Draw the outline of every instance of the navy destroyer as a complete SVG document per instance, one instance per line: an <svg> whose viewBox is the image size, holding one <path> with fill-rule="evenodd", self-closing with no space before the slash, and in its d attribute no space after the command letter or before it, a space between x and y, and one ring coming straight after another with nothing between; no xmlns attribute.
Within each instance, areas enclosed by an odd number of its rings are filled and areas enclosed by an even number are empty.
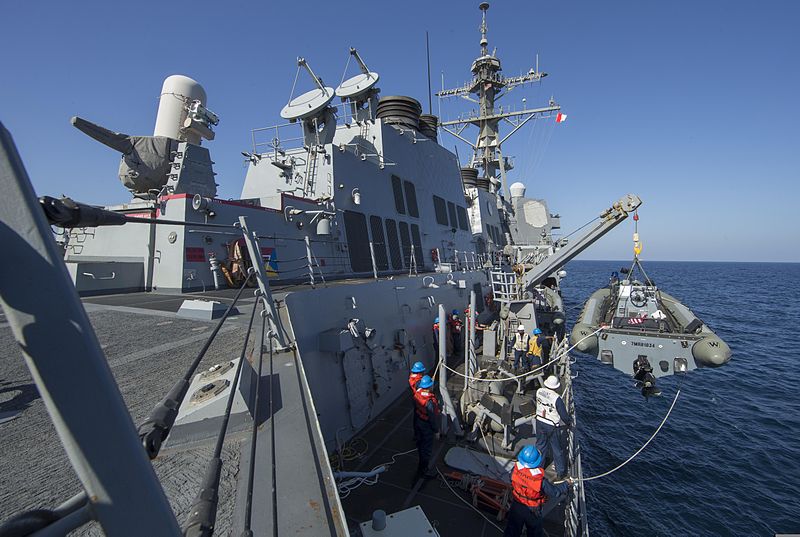
<svg viewBox="0 0 800 537"><path fill-rule="evenodd" d="M466 98L478 108L447 122L426 113L413 97L380 95L377 75L354 48L347 57L359 71L335 88L325 85L306 59L298 58L298 76L311 89L291 98L280 114L285 123L253 131L241 200L219 200L210 152L202 143L214 139L217 118L200 83L176 74L163 83L154 135L126 135L74 117L73 126L122 155L118 176L133 198L120 206L92 207L72 200L43 197L37 200L8 132L2 131L0 236L15 258L27 260L24 272L3 264L1 301L10 332L21 347L30 375L17 369L6 377L38 390L53 424L30 398L13 399L3 416L4 467L13 493L3 495L4 531L19 535L105 532L110 535L497 535L509 505L509 464L535 436L534 394L548 369L558 377L569 413L575 414L563 307L559 286L565 264L625 219L642 201L628 194L604 209L580 239L558 238L559 220L544 200L527 196L522 182L506 187L510 166L501 145L531 121L555 121L561 107L552 99L542 108L505 109L496 103L511 88L537 83L545 76L536 66L521 76L504 77L499 57L489 51L487 9L483 3L479 54L466 85L439 93L440 98ZM443 435L434 452L442 487L413 477L414 454L407 377L411 362L421 361L436 378L443 409ZM544 507L549 534L587 535L580 450L570 429L564 451L576 486ZM518 329L541 330L553 341L541 367L515 373L509 369L510 340ZM470 145L471 155L465 164L438 142L448 132ZM444 328L453 310L466 318L461 333ZM478 128L474 143L466 139L466 128ZM435 342L432 326L437 316L442 322ZM53 240L50 225L57 226L61 247ZM75 475L62 479L68 461ZM26 443L44 452L21 451Z"/></svg>

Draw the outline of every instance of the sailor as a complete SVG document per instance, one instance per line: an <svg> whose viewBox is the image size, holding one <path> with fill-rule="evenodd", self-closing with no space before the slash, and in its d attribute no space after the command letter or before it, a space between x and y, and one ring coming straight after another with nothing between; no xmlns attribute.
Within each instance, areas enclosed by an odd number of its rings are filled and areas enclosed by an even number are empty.
<svg viewBox="0 0 800 537"><path fill-rule="evenodd" d="M470 315L470 306L468 305L464 311L465 325L465 329L469 334L470 328L470 323L475 322L475 344L476 348L480 346L482 338L482 331L487 328L487 326L477 322L477 313Z"/></svg>
<svg viewBox="0 0 800 537"><path fill-rule="evenodd" d="M529 347L529 336L525 332L525 327L520 323L517 328L517 332L514 338L513 348L514 354L514 368L515 370L519 369L521 361L525 366L523 358L528 351Z"/></svg>
<svg viewBox="0 0 800 537"><path fill-rule="evenodd" d="M434 383L430 376L426 375L418 382L414 395L415 409L414 427L415 431L415 440L419 456L419 463L417 471L417 477L435 477L435 472L429 468L433 445L434 436L438 436L439 432L440 415L439 404L432 389Z"/></svg>
<svg viewBox="0 0 800 537"><path fill-rule="evenodd" d="M439 321L440 321L439 317L434 318L434 323L432 327L433 335L433 343L436 356L438 361L439 351L439 332L440 328Z"/></svg>
<svg viewBox="0 0 800 537"><path fill-rule="evenodd" d="M412 366L410 375L408 380L413 395L416 390L418 382L423 378L426 369L424 365L421 361L416 361Z"/></svg>
<svg viewBox="0 0 800 537"><path fill-rule="evenodd" d="M527 530L527 537L543 536L541 509L548 499L563 495L569 488L570 480L555 486L545 478L543 466L543 459L538 449L532 446L525 446L521 451L513 468L511 477L512 497L504 537L519 537L524 526Z"/></svg>
<svg viewBox="0 0 800 537"><path fill-rule="evenodd" d="M453 341L453 350L456 355L460 355L462 351L463 331L463 325L459 317L459 313L457 309L453 309L450 322L450 331Z"/></svg>
<svg viewBox="0 0 800 537"><path fill-rule="evenodd" d="M532 338L530 338L527 355L528 367L538 366L545 363L545 358L549 356L550 343L540 328L537 328L532 331Z"/></svg>
<svg viewBox="0 0 800 537"><path fill-rule="evenodd" d="M544 457L551 456L555 466L556 473L559 478L566 474L566 466L561 438L563 432L572 422L562 398L557 391L560 387L560 383L557 377L550 375L544 382L544 386L536 391L536 446Z"/></svg>
<svg viewBox="0 0 800 537"><path fill-rule="evenodd" d="M527 358L528 366L538 365L542 365L542 350L540 337L542 336L542 330L536 327L531 334L532 336L529 340L526 358Z"/></svg>

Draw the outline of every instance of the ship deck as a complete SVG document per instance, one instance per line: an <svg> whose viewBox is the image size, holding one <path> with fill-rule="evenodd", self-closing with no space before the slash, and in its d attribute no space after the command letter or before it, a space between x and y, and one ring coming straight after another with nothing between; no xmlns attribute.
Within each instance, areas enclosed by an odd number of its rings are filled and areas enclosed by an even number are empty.
<svg viewBox="0 0 800 537"><path fill-rule="evenodd" d="M84 306L134 423L140 423L187 368L216 323L179 318L174 314L185 297L142 293L84 299ZM8 324L2 315L0 322L0 468L4 483L0 490L0 522L24 510L54 507L81 491L81 485L70 464ZM194 497L199 489L205 467L212 454L213 446L205 445L173 453L164 453L154 461L154 467L180 522L185 520ZM202 362L201 368L238 357L246 328L245 314L226 322ZM234 475L226 472L221 485L221 500L218 516L220 526L230 526L233 518ZM239 463L241 439L230 438L223 449L223 464L236 467ZM71 533L75 535L103 535L99 525L92 523ZM241 313L249 310L254 298L245 296L239 301ZM224 291L218 300L231 302ZM101 423L97 434L102 434Z"/></svg>
<svg viewBox="0 0 800 537"><path fill-rule="evenodd" d="M366 472L380 465L392 463L374 485L364 485L352 491L342 501L352 535L360 535L353 531L357 524L371 519L373 511L381 509L390 514L418 505L442 537L467 535L476 536L501 536L505 527L505 520L497 521L495 512L487 510L476 511L472 506L472 495L452 485L452 489L445 484L440 475L429 479L417 477L417 457L413 435L413 402L409 391L374 420L359 436L365 446L363 457L345 464L342 469L347 471ZM457 446L480 450L479 446L457 438L451 430L434 443L432 465L443 475L459 470L446 465L445 458L448 449ZM564 534L563 505L557 506L545 517L543 527L546 536ZM501 448L502 434L487 434L486 439L489 449L498 455L513 458L514 454ZM450 392L457 401L463 388L463 378L452 374L447 382ZM532 432L530 437L515 444L514 450L518 451L522 445L534 443L535 437ZM548 478L554 478L552 463L547 470ZM456 371L464 372L463 363L457 366L450 364ZM517 406L527 398L516 398L512 403ZM488 477L497 477L487 471Z"/></svg>
<svg viewBox="0 0 800 537"><path fill-rule="evenodd" d="M84 298L83 303L135 424L141 422L190 363L216 322L183 319L175 315L183 300L194 297L212 298L229 304L236 290L190 294L135 293ZM358 524L369 520L377 508L389 514L419 505L441 536L471 535L500 536L505 523L496 521L494 513L483 511L485 518L471 507L472 499L468 492L450 490L440 478L416 479L417 456L413 439L411 394L406 394L389 406L358 435L365 446L360 456L343 462L342 470L367 471L384 463L395 461L374 485L362 485L341 499L351 535L360 535ZM0 440L0 471L4 476L4 486L0 492L0 521L27 509L52 508L80 491L80 484L71 467L5 318L0 316ZM184 449L164 452L153 463L179 521L185 521L212 450L212 445L199 445ZM242 457L248 442L239 435L228 436L222 459L231 469L222 471L217 535L235 534L237 474L244 470ZM226 323L201 364L200 369L238 356L246 327L247 315L238 315ZM451 470L443 460L448 449L461 443L451 433L434 444L434 464L443 474ZM563 510L557 508L544 523L547 535L563 535ZM102 535L99 525L93 523L75 531L73 535ZM247 292L239 302L239 312L246 313L255 298ZM457 399L463 379L453 376L447 383ZM301 289L276 288L272 291L278 300L288 291ZM488 435L489 442L499 451L499 436ZM332 285L354 283L350 280Z"/></svg>

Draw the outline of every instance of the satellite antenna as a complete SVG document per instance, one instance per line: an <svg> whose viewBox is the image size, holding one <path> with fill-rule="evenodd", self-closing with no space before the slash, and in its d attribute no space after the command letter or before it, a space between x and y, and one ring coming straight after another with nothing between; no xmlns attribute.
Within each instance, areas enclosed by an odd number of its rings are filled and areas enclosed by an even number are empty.
<svg viewBox="0 0 800 537"><path fill-rule="evenodd" d="M304 67L314 81L317 87L293 99L281 110L280 114L282 118L293 121L306 119L317 115L325 109L334 97L334 88L324 86L323 82L314 73L304 58L298 58L298 68Z"/></svg>
<svg viewBox="0 0 800 537"><path fill-rule="evenodd" d="M280 113L281 117L292 122L301 121L303 125L304 144L307 148L323 146L332 141L335 133L336 125L335 110L329 105L335 95L334 89L324 85L321 79L316 76L304 58L297 59L298 75L300 68L305 68L317 87L290 100Z"/></svg>
<svg viewBox="0 0 800 537"><path fill-rule="evenodd" d="M378 89L374 87L379 79L379 74L369 70L355 48L351 47L350 52L351 58L355 58L361 72L352 77L342 81L335 91L336 95L344 101L349 101L353 117L358 121L370 119L374 119L377 105L377 97ZM346 74L350 59L348 59L348 63L344 70Z"/></svg>
<svg viewBox="0 0 800 537"><path fill-rule="evenodd" d="M350 52L351 56L355 58L360 67L361 73L342 82L337 88L335 92L337 96L343 99L353 99L362 95L370 90L379 81L379 74L375 72L371 72L361 58L356 49L351 47Z"/></svg>

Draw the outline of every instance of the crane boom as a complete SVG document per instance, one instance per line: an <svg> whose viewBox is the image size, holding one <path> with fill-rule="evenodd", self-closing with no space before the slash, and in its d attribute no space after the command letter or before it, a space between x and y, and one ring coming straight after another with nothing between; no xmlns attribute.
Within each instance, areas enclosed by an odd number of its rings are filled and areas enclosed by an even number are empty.
<svg viewBox="0 0 800 537"><path fill-rule="evenodd" d="M642 203L641 199L633 194L627 194L601 213L600 220L591 230L576 241L562 248L553 255L547 258L541 263L534 266L521 275L523 287L528 290L543 282L547 277L555 272L627 218L629 213L638 208Z"/></svg>

